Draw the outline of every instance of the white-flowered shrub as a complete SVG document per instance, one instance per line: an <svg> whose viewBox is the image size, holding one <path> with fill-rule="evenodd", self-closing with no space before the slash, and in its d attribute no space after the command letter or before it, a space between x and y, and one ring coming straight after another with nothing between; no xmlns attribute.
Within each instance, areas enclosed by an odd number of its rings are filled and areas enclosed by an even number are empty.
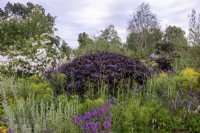
<svg viewBox="0 0 200 133"><path fill-rule="evenodd" d="M15 56L9 58L6 64L0 63L1 67L3 67L4 71L11 72L18 72L18 73L23 75L24 74L42 74L43 71L53 66L56 66L65 62L65 63L70 60L68 59L73 59L73 55L70 55L70 57L62 57L61 59L61 52L58 47L54 44L52 46L52 42L51 39L58 39L53 36L54 35L48 34L43 34L42 36L38 37L36 37L37 39L32 38L27 41L27 45L31 45L30 46L26 51L23 51L23 53L15 53Z"/></svg>

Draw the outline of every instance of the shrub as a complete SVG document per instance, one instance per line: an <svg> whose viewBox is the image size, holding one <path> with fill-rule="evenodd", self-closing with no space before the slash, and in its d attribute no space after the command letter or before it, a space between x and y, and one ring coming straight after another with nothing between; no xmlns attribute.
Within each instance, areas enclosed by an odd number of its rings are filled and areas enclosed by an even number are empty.
<svg viewBox="0 0 200 133"><path fill-rule="evenodd" d="M45 101L50 102L52 98L52 94L53 92L52 88L51 88L49 83L40 77L35 76L31 76L31 77L24 78L20 78L18 81L18 87L19 85L18 92L18 96L21 97L25 98L26 99L30 97L34 97L35 99L35 100L39 101L41 100Z"/></svg>
<svg viewBox="0 0 200 133"><path fill-rule="evenodd" d="M162 58L158 58L156 61L157 65L158 63L158 68L162 70L169 70L173 67L171 65L171 61L168 59L164 57L160 57Z"/></svg>
<svg viewBox="0 0 200 133"><path fill-rule="evenodd" d="M191 68L185 68L185 69L181 71L181 77L185 78L184 79L183 83L182 84L184 88L188 88L194 91L196 91L196 89L197 87L200 74L193 69Z"/></svg>
<svg viewBox="0 0 200 133"><path fill-rule="evenodd" d="M63 94L65 92L64 87L65 89L65 85L66 75L58 72L53 73L51 75L51 79L49 79L50 84L51 83L53 90L55 94Z"/></svg>
<svg viewBox="0 0 200 133"><path fill-rule="evenodd" d="M172 43L167 42L164 42L160 43L156 43L156 52L157 54L166 55L167 53L167 55L171 54L175 51L174 44Z"/></svg>
<svg viewBox="0 0 200 133"><path fill-rule="evenodd" d="M7 128L1 127L0 128L0 132L2 133L6 133L7 132Z"/></svg>
<svg viewBox="0 0 200 133"><path fill-rule="evenodd" d="M48 79L52 79L52 74L57 72L57 71L66 75L66 77L65 90L69 93L74 92L73 90L79 94L84 94L91 86L95 88L95 93L101 84L103 80L108 86L108 90L110 94L113 94L112 90L112 88L116 94L117 90L116 90L119 85L123 85L124 86L128 84L126 83L130 83L130 87L132 87L133 82L135 81L139 84L143 84L148 76L150 76L150 71L147 67L137 60L120 54L115 53L103 52L96 52L98 53L91 54L87 54L87 55L76 58L71 62L67 64L64 64L61 66L56 70L46 72Z"/></svg>

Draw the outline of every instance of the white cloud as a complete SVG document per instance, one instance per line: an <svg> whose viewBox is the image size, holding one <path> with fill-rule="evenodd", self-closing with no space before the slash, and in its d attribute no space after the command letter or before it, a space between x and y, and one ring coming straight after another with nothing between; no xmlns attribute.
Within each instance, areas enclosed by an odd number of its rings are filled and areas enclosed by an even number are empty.
<svg viewBox="0 0 200 133"><path fill-rule="evenodd" d="M72 18L73 19L74 17L75 21L74 19L75 22L83 24L87 26L90 25L94 26L97 25L102 24L106 17L109 17L111 14L111 12L109 12L109 4L110 4L109 2L101 1L102 2L90 1L92 2L88 2L88 4L83 8L81 9L83 10L78 10L78 12L72 12L69 14Z"/></svg>

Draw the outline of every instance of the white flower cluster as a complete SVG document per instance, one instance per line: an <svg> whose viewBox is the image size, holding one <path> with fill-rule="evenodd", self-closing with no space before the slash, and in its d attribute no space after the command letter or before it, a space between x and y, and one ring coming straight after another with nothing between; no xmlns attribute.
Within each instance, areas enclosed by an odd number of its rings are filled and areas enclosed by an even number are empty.
<svg viewBox="0 0 200 133"><path fill-rule="evenodd" d="M39 48L38 50L37 48L37 53L35 55L38 60L41 60L45 58L46 56L47 58L47 53L45 49L43 48Z"/></svg>
<svg viewBox="0 0 200 133"><path fill-rule="evenodd" d="M0 66L5 66L9 65L9 61L11 60L7 59L6 60L4 59L5 60L0 60Z"/></svg>
<svg viewBox="0 0 200 133"><path fill-rule="evenodd" d="M13 57L6 61L6 64L4 61L3 64L0 60L0 66L5 66L5 69L8 71L12 70L15 72L20 71L24 73L35 74L42 74L43 71L46 70L50 69L52 66L56 67L64 63L68 63L69 62L75 58L76 57L72 54L71 53L69 57L64 56L66 57L61 56L61 52L57 46L55 44L51 47L49 47L49 45L51 42L51 40L49 38L55 37L51 34L43 33L38 40L33 39L35 38L30 38L29 42L26 43L31 43L30 48L28 48L26 52L30 53L25 55L22 53L17 53L17 55ZM12 52L14 51L9 51Z"/></svg>
<svg viewBox="0 0 200 133"><path fill-rule="evenodd" d="M47 39L41 41L39 42L43 45L47 45L45 44L51 43L51 41Z"/></svg>
<svg viewBox="0 0 200 133"><path fill-rule="evenodd" d="M51 51L57 51L53 54L48 54L49 50L48 47L45 46L45 43L49 43L50 41L51 40L44 39L37 41L33 41L35 40L31 39L32 45L28 50L30 54L26 55L21 55L15 56L5 61L0 61L0 66L3 66L5 69L5 71L16 71L14 72L20 71L26 73L32 74L36 74L40 73L48 67L54 62L56 62L56 59L59 58L60 54L56 49L52 48L51 47ZM40 42L44 42L42 46ZM36 52L34 52L34 49L36 49Z"/></svg>

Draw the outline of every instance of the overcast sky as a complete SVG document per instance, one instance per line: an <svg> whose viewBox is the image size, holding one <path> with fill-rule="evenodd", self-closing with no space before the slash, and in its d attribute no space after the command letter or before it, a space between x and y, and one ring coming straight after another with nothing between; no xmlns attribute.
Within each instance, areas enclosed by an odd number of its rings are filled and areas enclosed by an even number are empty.
<svg viewBox="0 0 200 133"><path fill-rule="evenodd" d="M151 7L151 11L156 14L158 19L161 20L162 28L163 30L169 25L174 25L178 26L182 28L188 33L188 25L189 27L188 20L189 22L188 16L191 12L192 9L196 9L199 14L200 12L200 0L143 0L145 1L137 0L0 0L0 8L3 8L7 2L15 3L19 2L25 4L28 2L32 2L33 4L37 4L41 5L45 8L46 12L51 14L52 16L56 16L56 28L59 28L55 35L58 35L68 43L72 48L76 48L78 45L77 39L79 33L85 32L91 36L96 34L107 26L113 24L118 32L119 36L121 37L122 41L126 40L127 33L126 29L127 25L127 21L131 18L131 15L139 5L143 2L149 3Z"/></svg>

